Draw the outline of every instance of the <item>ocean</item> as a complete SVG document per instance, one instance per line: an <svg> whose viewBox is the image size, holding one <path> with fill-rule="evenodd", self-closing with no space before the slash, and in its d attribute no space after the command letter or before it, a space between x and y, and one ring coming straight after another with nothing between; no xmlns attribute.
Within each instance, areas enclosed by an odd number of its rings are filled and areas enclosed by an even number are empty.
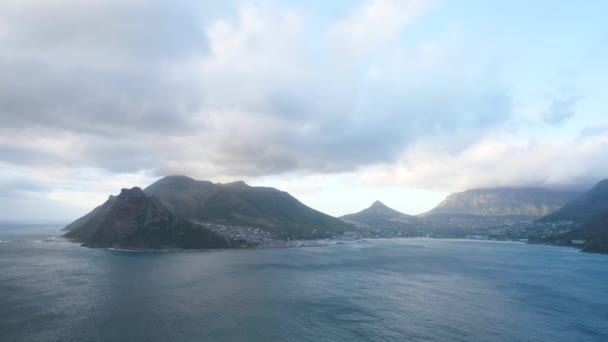
<svg viewBox="0 0 608 342"><path fill-rule="evenodd" d="M608 255L587 254L568 248L518 243L465 240L412 239L372 240L355 244L285 249L255 249L182 252L132 252L84 248L68 242L44 240L59 233L56 229L37 228L28 230L3 229L0 235L0 341L361 341L608 341Z"/></svg>

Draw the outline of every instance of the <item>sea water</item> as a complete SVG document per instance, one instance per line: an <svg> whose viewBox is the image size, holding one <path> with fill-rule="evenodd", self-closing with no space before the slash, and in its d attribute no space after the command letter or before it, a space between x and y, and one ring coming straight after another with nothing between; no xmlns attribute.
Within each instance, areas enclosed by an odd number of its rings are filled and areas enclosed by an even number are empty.
<svg viewBox="0 0 608 342"><path fill-rule="evenodd" d="M586 254L567 248L516 243L460 240L415 239L373 240L359 243L307 248L228 250L187 252L131 252L84 248L72 243L47 239L59 233L55 230L23 232L13 230L0 235L0 340L1 341L438 341L608 341L608 255Z"/></svg>

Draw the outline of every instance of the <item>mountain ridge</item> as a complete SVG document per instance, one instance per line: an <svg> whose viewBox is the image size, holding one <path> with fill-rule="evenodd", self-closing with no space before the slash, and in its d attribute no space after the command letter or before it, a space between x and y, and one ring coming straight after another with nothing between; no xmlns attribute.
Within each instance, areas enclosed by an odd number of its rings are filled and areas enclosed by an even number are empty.
<svg viewBox="0 0 608 342"><path fill-rule="evenodd" d="M598 216L608 213L608 178L595 184L591 189L561 208L539 219L538 222L553 222L561 220L568 220L583 223L589 222Z"/></svg>
<svg viewBox="0 0 608 342"><path fill-rule="evenodd" d="M242 181L223 184L195 180L189 177L181 176L167 176L146 187L143 192L158 198L170 208L178 216L191 221L233 225L243 225L263 228L281 236L285 238L314 238L331 237L352 228L352 226L336 218L306 206L288 193L274 188L251 186Z"/></svg>
<svg viewBox="0 0 608 342"><path fill-rule="evenodd" d="M488 188L472 189L460 192L453 193L449 195L433 209L418 216L421 217L431 217L435 215L462 215L540 217L560 208L573 199L582 193L567 191L559 191L540 188L515 188L501 187L499 188Z"/></svg>

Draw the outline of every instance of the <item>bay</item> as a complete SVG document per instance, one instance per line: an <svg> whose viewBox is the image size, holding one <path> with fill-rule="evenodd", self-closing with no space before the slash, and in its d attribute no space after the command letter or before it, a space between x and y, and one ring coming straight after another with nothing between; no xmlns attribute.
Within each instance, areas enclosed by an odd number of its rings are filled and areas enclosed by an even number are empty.
<svg viewBox="0 0 608 342"><path fill-rule="evenodd" d="M0 246L0 341L553 341L608 341L608 256L583 253L567 248L516 243L464 240L413 239L370 240L361 243L309 248L172 252L130 252L84 248L72 243L45 239L58 234L56 230L39 229L29 233L2 232Z"/></svg>

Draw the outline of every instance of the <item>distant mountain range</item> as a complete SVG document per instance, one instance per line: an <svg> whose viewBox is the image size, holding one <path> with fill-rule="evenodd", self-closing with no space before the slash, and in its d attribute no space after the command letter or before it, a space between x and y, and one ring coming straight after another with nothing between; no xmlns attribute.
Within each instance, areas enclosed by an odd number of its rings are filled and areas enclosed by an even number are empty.
<svg viewBox="0 0 608 342"><path fill-rule="evenodd" d="M305 238L322 238L331 237L353 229L352 225L308 207L287 193L273 188L249 186L243 182L216 184L206 181L198 181L185 176L167 176L144 189L134 188L129 190L125 189L117 196L110 196L106 202L65 227L66 237L93 247L150 248L222 248L231 246L230 238L220 238L217 233L206 228L211 224L218 226L238 226L245 234L256 229L264 230L281 239Z"/></svg>
<svg viewBox="0 0 608 342"><path fill-rule="evenodd" d="M500 239L525 239L529 236L540 242L568 244L572 241L585 241L585 250L608 252L608 179L599 183L586 193L569 192L530 188L523 189L511 188L477 189L451 194L434 209L420 216L411 216L390 208L378 200L362 211L337 218L325 214L306 206L288 193L269 187L252 187L243 182L222 184L196 180L185 176L168 176L157 181L143 190L139 188L123 189L119 195L109 197L107 201L65 227L66 237L92 247L141 248L221 248L264 244L267 240L311 239L334 237L349 231L364 237L434 236L453 237L484 234L490 231Z"/></svg>
<svg viewBox="0 0 608 342"><path fill-rule="evenodd" d="M420 221L417 217L404 214L389 207L379 201L375 201L370 207L359 212L342 216L340 218L347 222L351 222L359 226L367 227L388 228L400 228L411 227L420 223Z"/></svg>
<svg viewBox="0 0 608 342"><path fill-rule="evenodd" d="M451 194L436 207L430 211L421 215L423 217L428 217L438 215L465 215L488 216L513 216L538 218L548 214L560 208L581 195L581 193L577 192L556 191L538 188L490 188L486 189L474 189Z"/></svg>

